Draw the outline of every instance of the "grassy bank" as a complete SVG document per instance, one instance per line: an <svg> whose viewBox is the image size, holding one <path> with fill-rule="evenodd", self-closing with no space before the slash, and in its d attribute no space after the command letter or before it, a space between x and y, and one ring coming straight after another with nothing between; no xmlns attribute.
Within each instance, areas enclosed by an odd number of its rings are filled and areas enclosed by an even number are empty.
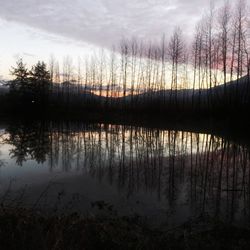
<svg viewBox="0 0 250 250"><path fill-rule="evenodd" d="M0 212L0 235L1 249L69 249L249 249L250 239L250 230L246 228L240 228L217 221L207 217L199 217L173 229L162 228L152 228L147 224L146 220L138 217L84 217L77 214L52 216L46 216L37 212L21 209L15 210L2 208Z"/></svg>

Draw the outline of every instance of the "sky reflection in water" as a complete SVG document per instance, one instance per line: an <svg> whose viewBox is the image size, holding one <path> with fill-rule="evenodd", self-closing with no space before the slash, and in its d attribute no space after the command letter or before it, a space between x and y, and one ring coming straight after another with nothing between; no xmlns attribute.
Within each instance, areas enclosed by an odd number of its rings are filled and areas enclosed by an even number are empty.
<svg viewBox="0 0 250 250"><path fill-rule="evenodd" d="M204 213L238 223L248 223L249 217L249 189L250 185L249 156L249 150L247 146L237 144L224 138L211 135L179 131L154 129L129 126L96 124L39 122L10 123L0 130L0 159L1 163L0 176L0 189L2 202L9 206L27 206L52 211L93 213L93 202L102 201L113 206L112 208L120 214L137 214L148 217L155 221L161 221L164 217L169 224L174 225Z"/></svg>

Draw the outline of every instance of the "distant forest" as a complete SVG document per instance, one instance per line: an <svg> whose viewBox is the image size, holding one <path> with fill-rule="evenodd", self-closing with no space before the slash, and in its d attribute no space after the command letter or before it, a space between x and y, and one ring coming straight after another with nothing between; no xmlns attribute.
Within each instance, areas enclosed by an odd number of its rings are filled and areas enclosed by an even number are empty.
<svg viewBox="0 0 250 250"><path fill-rule="evenodd" d="M250 50L250 34L248 6L243 1L239 1L236 6L231 6L228 2L218 9L212 7L196 25L191 45L186 42L182 31L178 26L174 29L173 34L166 34L158 41L150 42L137 39L122 39L121 43L108 52L103 50L99 54L79 60L76 67L70 57L66 57L61 64L52 55L48 64L40 61L29 70L22 59L18 60L17 65L11 69L12 81L7 82L8 91L0 97L1 109L9 112L20 111L41 110L63 112L99 111L136 112L159 112L166 111L170 113L183 112L196 113L229 113L245 109L249 110L250 104L249 86L250 60L249 56Z"/></svg>

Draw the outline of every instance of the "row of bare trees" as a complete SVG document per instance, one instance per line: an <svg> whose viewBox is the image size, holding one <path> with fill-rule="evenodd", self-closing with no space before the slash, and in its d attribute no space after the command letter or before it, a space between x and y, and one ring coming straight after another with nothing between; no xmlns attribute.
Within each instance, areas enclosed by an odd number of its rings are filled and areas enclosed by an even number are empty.
<svg viewBox="0 0 250 250"><path fill-rule="evenodd" d="M164 35L159 42L140 41L136 39L123 39L120 44L111 51L103 50L98 54L83 58L79 58L77 63L73 63L73 59L68 56L60 64L53 55L49 61L49 69L51 81L51 106L62 105L73 108L81 107L102 109L109 108L113 109L126 107L132 110L166 108L174 111L182 109L199 109L203 110L209 108L218 109L220 105L228 106L231 102L233 107L236 103L249 104L249 82L250 60L249 56L250 48L249 9L244 0L239 0L233 7L228 1L220 8L216 9L211 5L209 12L205 14L196 26L192 43L187 42L181 29L175 28L172 35ZM218 86L224 84L222 88ZM230 83L235 80L234 84Z"/></svg>

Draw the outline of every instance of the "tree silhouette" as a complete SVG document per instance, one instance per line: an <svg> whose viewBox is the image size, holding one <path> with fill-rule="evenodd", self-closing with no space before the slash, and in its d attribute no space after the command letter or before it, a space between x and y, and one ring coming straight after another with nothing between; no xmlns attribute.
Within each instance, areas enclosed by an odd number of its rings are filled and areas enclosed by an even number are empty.
<svg viewBox="0 0 250 250"><path fill-rule="evenodd" d="M10 83L10 91L13 92L19 91L19 93L23 93L23 94L28 91L29 87L29 80L28 78L29 74L28 70L22 60L23 59L19 59L16 63L17 64L16 68L12 66L12 70L10 72L13 77L16 77Z"/></svg>
<svg viewBox="0 0 250 250"><path fill-rule="evenodd" d="M46 105L47 98L48 96L51 83L50 78L50 73L47 69L46 63L38 61L38 63L34 66L32 68L30 72L30 81L34 99L33 102L34 102L39 105Z"/></svg>

